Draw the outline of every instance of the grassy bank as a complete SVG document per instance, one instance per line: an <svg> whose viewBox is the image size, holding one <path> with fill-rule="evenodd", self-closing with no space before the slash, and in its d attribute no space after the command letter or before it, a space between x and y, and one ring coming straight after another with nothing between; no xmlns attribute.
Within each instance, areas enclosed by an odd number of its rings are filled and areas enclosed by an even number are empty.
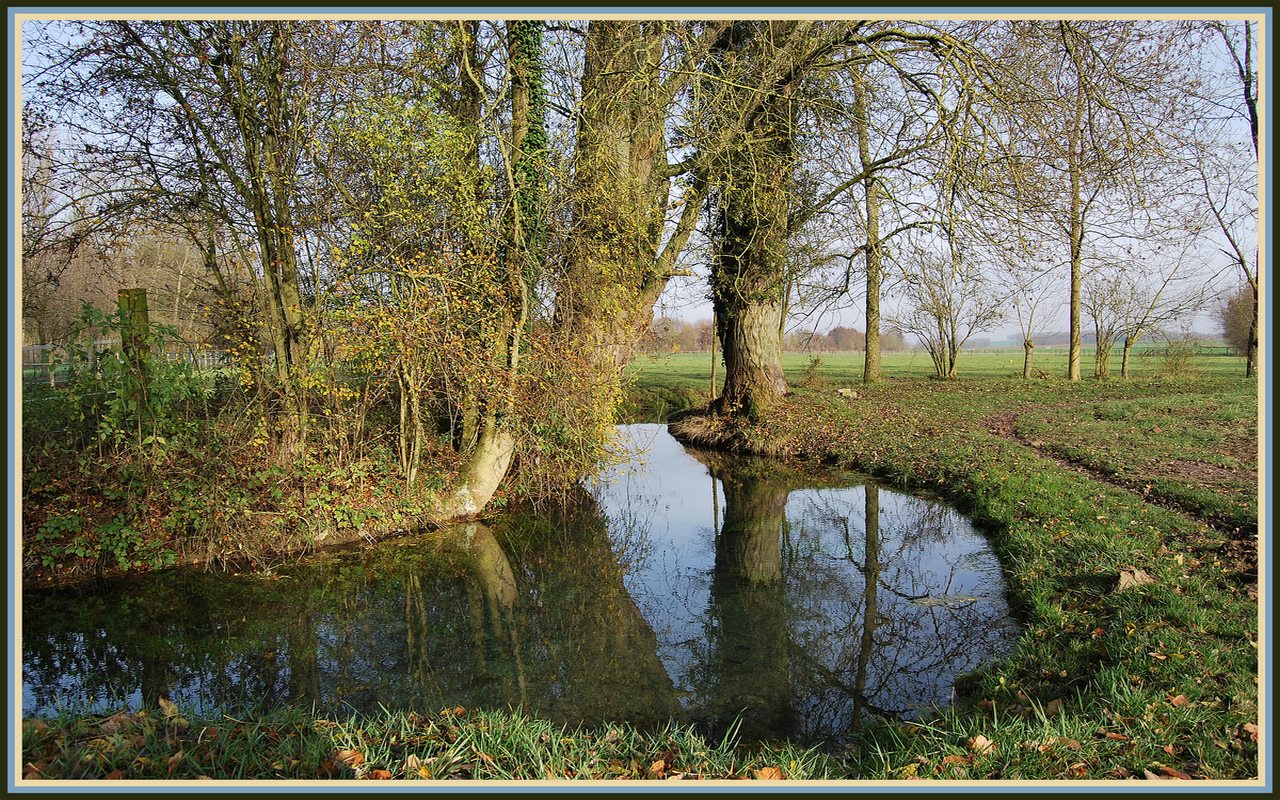
<svg viewBox="0 0 1280 800"><path fill-rule="evenodd" d="M787 745L742 747L731 737L712 742L687 729L675 726L649 734L623 724L594 730L566 728L516 713L472 711L459 707L430 714L398 713L338 720L321 719L299 712L282 712L251 720L234 719L186 720L175 707L167 706L100 718L69 717L23 724L23 775L27 780L82 779L117 780L158 779L534 780L719 780L832 779L844 774L839 759Z"/></svg>
<svg viewBox="0 0 1280 800"><path fill-rule="evenodd" d="M1025 632L1012 656L967 679L957 706L924 726L874 728L852 758L855 774L916 774L975 736L992 745L982 770L963 764L970 777L1100 778L1152 775L1156 777L1248 778L1257 772L1258 671L1256 558L1250 536L1256 528L1256 395L1250 382L1200 368L1197 373L1084 383L987 377L945 382L916 378L891 379L872 388L849 383L840 373L820 371L760 424L736 424L694 415L672 425L686 441L867 470L899 485L941 491L989 527ZM1228 477L1210 486L1203 478L1208 470ZM848 400L835 391L845 384L859 394Z"/></svg>

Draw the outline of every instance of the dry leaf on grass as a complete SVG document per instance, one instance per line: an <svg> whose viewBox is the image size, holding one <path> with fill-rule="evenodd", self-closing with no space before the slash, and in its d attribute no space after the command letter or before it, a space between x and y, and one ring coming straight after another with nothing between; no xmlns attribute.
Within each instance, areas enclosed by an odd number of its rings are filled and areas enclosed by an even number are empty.
<svg viewBox="0 0 1280 800"><path fill-rule="evenodd" d="M355 750L343 749L337 751L333 759L343 765L354 768L364 763L364 758L362 754Z"/></svg>
<svg viewBox="0 0 1280 800"><path fill-rule="evenodd" d="M752 772L754 776L758 780L783 780L783 776L780 767L772 766L766 766Z"/></svg>
<svg viewBox="0 0 1280 800"><path fill-rule="evenodd" d="M1141 569L1120 569L1117 591L1124 591L1130 588L1156 582L1153 577Z"/></svg>
<svg viewBox="0 0 1280 800"><path fill-rule="evenodd" d="M980 734L966 741L966 747L978 755L985 755L993 753L996 748L995 742Z"/></svg>

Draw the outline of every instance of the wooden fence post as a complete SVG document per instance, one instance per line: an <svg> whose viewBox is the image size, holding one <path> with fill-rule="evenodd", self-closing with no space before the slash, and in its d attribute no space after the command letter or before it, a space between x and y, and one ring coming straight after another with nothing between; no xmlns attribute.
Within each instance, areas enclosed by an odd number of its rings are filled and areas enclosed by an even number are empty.
<svg viewBox="0 0 1280 800"><path fill-rule="evenodd" d="M121 344L123 360L127 370L127 377L123 388L132 401L137 414L139 437L142 433L142 421L149 408L149 375L147 361L148 351L149 317L146 288L134 288L118 290L118 307L121 319Z"/></svg>

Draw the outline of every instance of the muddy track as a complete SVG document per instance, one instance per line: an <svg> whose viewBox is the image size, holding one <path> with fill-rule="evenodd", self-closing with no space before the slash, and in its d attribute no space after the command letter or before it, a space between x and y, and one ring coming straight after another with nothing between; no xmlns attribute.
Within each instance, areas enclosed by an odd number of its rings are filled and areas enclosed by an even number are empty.
<svg viewBox="0 0 1280 800"><path fill-rule="evenodd" d="M1257 529L1241 530L1228 527L1176 501L1155 495L1129 482L1118 480L1112 475L1063 458L1046 448L1042 442L1018 435L1016 424L1018 417L1029 409L1003 412L989 416L981 421L988 433L1007 439L1027 447L1041 457L1054 462L1065 469L1140 496L1145 502L1164 508L1227 535L1227 539L1217 551L1225 558L1238 565L1240 577L1247 582L1256 585L1257 579Z"/></svg>

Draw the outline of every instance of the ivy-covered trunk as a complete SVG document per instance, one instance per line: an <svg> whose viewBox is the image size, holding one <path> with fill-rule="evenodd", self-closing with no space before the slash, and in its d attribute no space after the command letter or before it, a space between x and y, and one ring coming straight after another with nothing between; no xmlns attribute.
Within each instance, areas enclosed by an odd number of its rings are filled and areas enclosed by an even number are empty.
<svg viewBox="0 0 1280 800"><path fill-rule="evenodd" d="M757 417L788 392L782 369L779 319L783 308L789 227L789 201L794 180L795 144L795 110L792 97L793 83L775 90L762 104L758 113L749 119L739 147L730 154L720 178L716 225L716 248L711 271L712 296L726 368L725 384L716 405L719 412Z"/></svg>

